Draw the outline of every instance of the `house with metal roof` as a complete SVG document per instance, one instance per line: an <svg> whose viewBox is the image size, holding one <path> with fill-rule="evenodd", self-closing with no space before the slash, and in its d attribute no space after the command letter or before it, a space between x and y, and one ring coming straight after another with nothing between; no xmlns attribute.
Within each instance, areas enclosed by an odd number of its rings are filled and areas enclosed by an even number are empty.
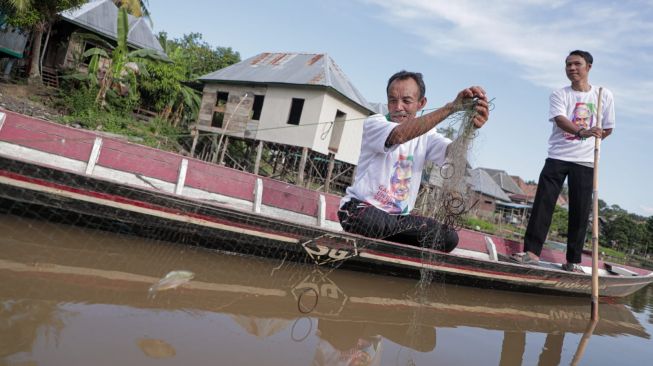
<svg viewBox="0 0 653 366"><path fill-rule="evenodd" d="M482 168L478 168L485 171L497 184L501 189L509 195L517 194L518 195L523 195L524 192L510 175L506 171L498 169Z"/></svg>
<svg viewBox="0 0 653 366"><path fill-rule="evenodd" d="M115 45L117 38L117 23L119 8L110 0L93 0L83 5L60 13L57 20L46 34L44 38L42 61L44 82L48 82L47 78L50 73L55 80L59 70L74 68L85 70L85 61L81 57L83 52L93 47L106 48L102 40ZM127 42L129 49L150 49L155 51L165 58L167 57L162 47L153 32L147 19L128 15L129 28ZM103 59L100 64L105 67L109 64L109 60ZM91 34L96 37L84 37L83 34Z"/></svg>
<svg viewBox="0 0 653 366"><path fill-rule="evenodd" d="M497 202L503 202L507 203L511 202L510 198L484 169L480 168L469 170L470 175L468 179L471 189L474 193L474 198L477 202L475 209L476 213L481 215L485 214L486 215L495 212L496 208Z"/></svg>
<svg viewBox="0 0 653 366"><path fill-rule="evenodd" d="M293 53L274 53L265 52L198 78L204 83L202 102L196 129L221 134L232 137L276 143L300 147L326 155L334 155L336 160L350 164L356 164L360 153L363 122L366 117L376 112L328 54Z"/></svg>

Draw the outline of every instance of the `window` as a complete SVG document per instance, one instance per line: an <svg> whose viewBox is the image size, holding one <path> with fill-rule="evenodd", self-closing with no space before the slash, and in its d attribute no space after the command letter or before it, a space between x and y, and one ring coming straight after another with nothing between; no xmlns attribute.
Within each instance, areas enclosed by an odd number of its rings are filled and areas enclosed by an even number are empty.
<svg viewBox="0 0 653 366"><path fill-rule="evenodd" d="M304 99L297 98L293 98L292 100L290 112L287 124L299 125L300 120L304 102Z"/></svg>
<svg viewBox="0 0 653 366"><path fill-rule="evenodd" d="M254 120L260 120L260 119L262 108L264 101L264 95L254 95L254 100L252 110L252 115L251 119Z"/></svg>
<svg viewBox="0 0 653 366"><path fill-rule="evenodd" d="M215 106L214 106L212 119L211 126L212 127L222 128L222 126L226 109L227 102L229 94L228 92L217 92L217 97Z"/></svg>

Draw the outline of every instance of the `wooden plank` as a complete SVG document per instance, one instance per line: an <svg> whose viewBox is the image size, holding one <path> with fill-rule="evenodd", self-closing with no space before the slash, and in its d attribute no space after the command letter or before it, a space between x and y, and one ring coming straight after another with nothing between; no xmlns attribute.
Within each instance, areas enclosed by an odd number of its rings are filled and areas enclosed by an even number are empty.
<svg viewBox="0 0 653 366"><path fill-rule="evenodd" d="M182 159L179 171L177 182L175 189L175 193L179 195L182 194L184 186L187 173L188 160L186 159Z"/></svg>
<svg viewBox="0 0 653 366"><path fill-rule="evenodd" d="M94 142L91 153L88 160L87 165L85 172L86 174L91 175L99 158L100 153L102 145L102 138L98 137L96 137L94 141Z"/></svg>
<svg viewBox="0 0 653 366"><path fill-rule="evenodd" d="M82 131L58 124L41 120L11 112L5 111L6 116L4 125L0 132L0 140L21 146L26 147L80 161L86 162L91 152L96 135L87 131Z"/></svg>
<svg viewBox="0 0 653 366"><path fill-rule="evenodd" d="M320 194L319 197L318 205L317 224L318 226L323 227L325 226L325 222L326 200L324 195Z"/></svg>
<svg viewBox="0 0 653 366"><path fill-rule="evenodd" d="M314 217L317 215L317 209L318 193L314 191L287 183L269 179L264 179L264 186L262 204L271 206L305 214Z"/></svg>
<svg viewBox="0 0 653 366"><path fill-rule="evenodd" d="M263 189L263 181L261 178L257 178L256 181L254 192L254 198L253 211L257 213L261 212L262 197Z"/></svg>
<svg viewBox="0 0 653 366"><path fill-rule="evenodd" d="M102 150L97 165L125 172L144 176L161 180L166 182L177 183L178 177L178 169L183 158L179 155L166 152L148 147L115 140L105 139Z"/></svg>
<svg viewBox="0 0 653 366"><path fill-rule="evenodd" d="M341 197L333 194L324 194L326 203L325 214L325 219L332 221L339 222L337 215L337 211L339 210Z"/></svg>
<svg viewBox="0 0 653 366"><path fill-rule="evenodd" d="M186 180L186 186L210 192L217 193L227 196L242 199L252 202L252 192L254 191L256 176L250 173L242 172L233 169L192 159L189 162Z"/></svg>

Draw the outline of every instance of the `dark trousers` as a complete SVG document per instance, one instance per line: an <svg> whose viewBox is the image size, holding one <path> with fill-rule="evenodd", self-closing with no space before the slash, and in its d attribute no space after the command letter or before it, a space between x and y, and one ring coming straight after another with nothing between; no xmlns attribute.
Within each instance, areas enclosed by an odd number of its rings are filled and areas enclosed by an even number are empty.
<svg viewBox="0 0 653 366"><path fill-rule="evenodd" d="M392 215L371 205L367 204L356 199L351 199L337 212L341 225L345 231L373 238L382 239L417 246L431 248L447 252L453 251L458 243L458 235L456 231L430 218L412 215Z"/></svg>
<svg viewBox="0 0 653 366"><path fill-rule="evenodd" d="M583 245L585 241L592 201L593 183L593 169L570 162L547 158L540 175L536 195L524 239L524 251L529 251L539 256L548 233L557 199L565 180L568 176L569 200L569 210L567 248L566 257L568 263L580 263Z"/></svg>

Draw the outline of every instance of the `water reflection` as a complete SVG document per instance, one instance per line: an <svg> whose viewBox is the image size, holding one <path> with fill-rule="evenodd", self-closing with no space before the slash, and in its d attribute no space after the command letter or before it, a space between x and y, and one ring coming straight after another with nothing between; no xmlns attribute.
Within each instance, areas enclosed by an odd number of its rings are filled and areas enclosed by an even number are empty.
<svg viewBox="0 0 653 366"><path fill-rule="evenodd" d="M322 365L393 364L444 364L555 365L583 361L582 339L590 345L584 357L591 361L610 352L592 347L593 342L609 336L611 343L643 344L628 360L644 359L646 347L650 347L650 328L643 327L637 315L643 315L652 324L652 286L628 299L630 306L620 303L601 303L599 323L588 333L590 300L481 290L433 283L427 294L416 293L415 281L347 272L219 253L154 241L0 215L0 340L0 364L49 363L127 364L148 365L167 358L178 364L205 364L219 359L218 364L317 364ZM167 273L181 268L194 272L194 280L148 298L148 289Z"/></svg>

